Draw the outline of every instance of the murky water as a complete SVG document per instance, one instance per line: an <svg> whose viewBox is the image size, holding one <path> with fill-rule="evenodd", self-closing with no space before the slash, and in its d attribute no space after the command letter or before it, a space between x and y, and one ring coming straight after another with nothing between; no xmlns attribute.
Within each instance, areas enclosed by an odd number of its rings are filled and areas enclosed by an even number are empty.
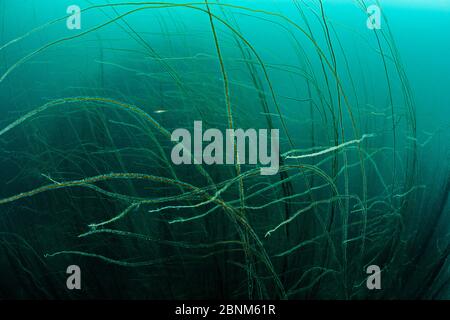
<svg viewBox="0 0 450 320"><path fill-rule="evenodd" d="M450 1L444 1L307 1L220 1L196 2L26 1L28 5L11 0L0 1L0 298L110 298L193 299L197 298L254 299L444 299L449 298L449 257L450 63ZM226 144L227 130L240 130L244 135ZM262 175L261 168L276 164L276 171ZM184 134L183 144L172 135L177 128ZM263 150L274 162L264 164ZM277 140L268 138L275 131L279 133ZM174 153L187 161L174 161ZM202 131L196 131L195 123L201 123Z"/></svg>

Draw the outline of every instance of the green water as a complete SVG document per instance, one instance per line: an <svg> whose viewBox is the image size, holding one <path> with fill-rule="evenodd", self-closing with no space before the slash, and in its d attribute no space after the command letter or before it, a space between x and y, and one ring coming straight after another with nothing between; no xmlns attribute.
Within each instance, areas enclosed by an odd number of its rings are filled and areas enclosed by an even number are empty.
<svg viewBox="0 0 450 320"><path fill-rule="evenodd" d="M450 207L448 201L450 186L450 1L444 1L335 1L254 1L146 2L122 3L110 1L0 1L0 299L208 299L450 299L449 244ZM260 175L260 164L222 165L175 165L171 159L171 134L177 127L193 131L194 121L202 121L204 129L278 129L280 134L279 171L274 175ZM376 3L381 9L381 29L368 29L366 7ZM81 290L68 290L66 269L73 264L81 269ZM66 9L75 3L82 9L80 29L68 29ZM368 266L379 266L381 289L368 289Z"/></svg>

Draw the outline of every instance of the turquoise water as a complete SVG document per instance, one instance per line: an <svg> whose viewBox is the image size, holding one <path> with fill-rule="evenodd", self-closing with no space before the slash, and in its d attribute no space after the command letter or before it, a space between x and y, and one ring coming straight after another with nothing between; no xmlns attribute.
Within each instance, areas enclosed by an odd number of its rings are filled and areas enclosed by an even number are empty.
<svg viewBox="0 0 450 320"><path fill-rule="evenodd" d="M224 1L192 2L34 1L0 0L0 298L79 299L89 298L138 299L449 299L449 282L450 94L450 1ZM177 128L194 131L194 121L201 121L205 129L279 130L279 165L276 175L260 175L260 163L176 165L170 156L174 145L169 136ZM380 29L368 29L366 7L376 4L381 10ZM70 290L66 284L70 264L81 269L81 289ZM381 288L370 289L368 266L379 266ZM80 28L68 28L75 20L65 12L70 5L80 6ZM230 159L248 159L238 152Z"/></svg>

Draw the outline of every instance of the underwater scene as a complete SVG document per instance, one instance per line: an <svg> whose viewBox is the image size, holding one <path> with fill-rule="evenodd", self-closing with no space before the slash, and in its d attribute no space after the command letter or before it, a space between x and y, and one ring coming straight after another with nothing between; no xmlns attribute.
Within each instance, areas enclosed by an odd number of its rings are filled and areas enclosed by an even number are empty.
<svg viewBox="0 0 450 320"><path fill-rule="evenodd" d="M129 299L172 300L197 299L254 300L382 300L403 299L450 300L450 0L267 0L141 1L123 2L112 0L0 0L0 299Z"/></svg>

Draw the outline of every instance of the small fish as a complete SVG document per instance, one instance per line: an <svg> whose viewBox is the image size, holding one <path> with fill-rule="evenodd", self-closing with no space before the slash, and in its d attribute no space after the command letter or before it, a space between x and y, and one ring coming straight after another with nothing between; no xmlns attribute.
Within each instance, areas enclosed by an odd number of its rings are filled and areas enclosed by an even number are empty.
<svg viewBox="0 0 450 320"><path fill-rule="evenodd" d="M154 112L154 113L159 114L165 113L169 111L168 110L160 109L155 111Z"/></svg>

